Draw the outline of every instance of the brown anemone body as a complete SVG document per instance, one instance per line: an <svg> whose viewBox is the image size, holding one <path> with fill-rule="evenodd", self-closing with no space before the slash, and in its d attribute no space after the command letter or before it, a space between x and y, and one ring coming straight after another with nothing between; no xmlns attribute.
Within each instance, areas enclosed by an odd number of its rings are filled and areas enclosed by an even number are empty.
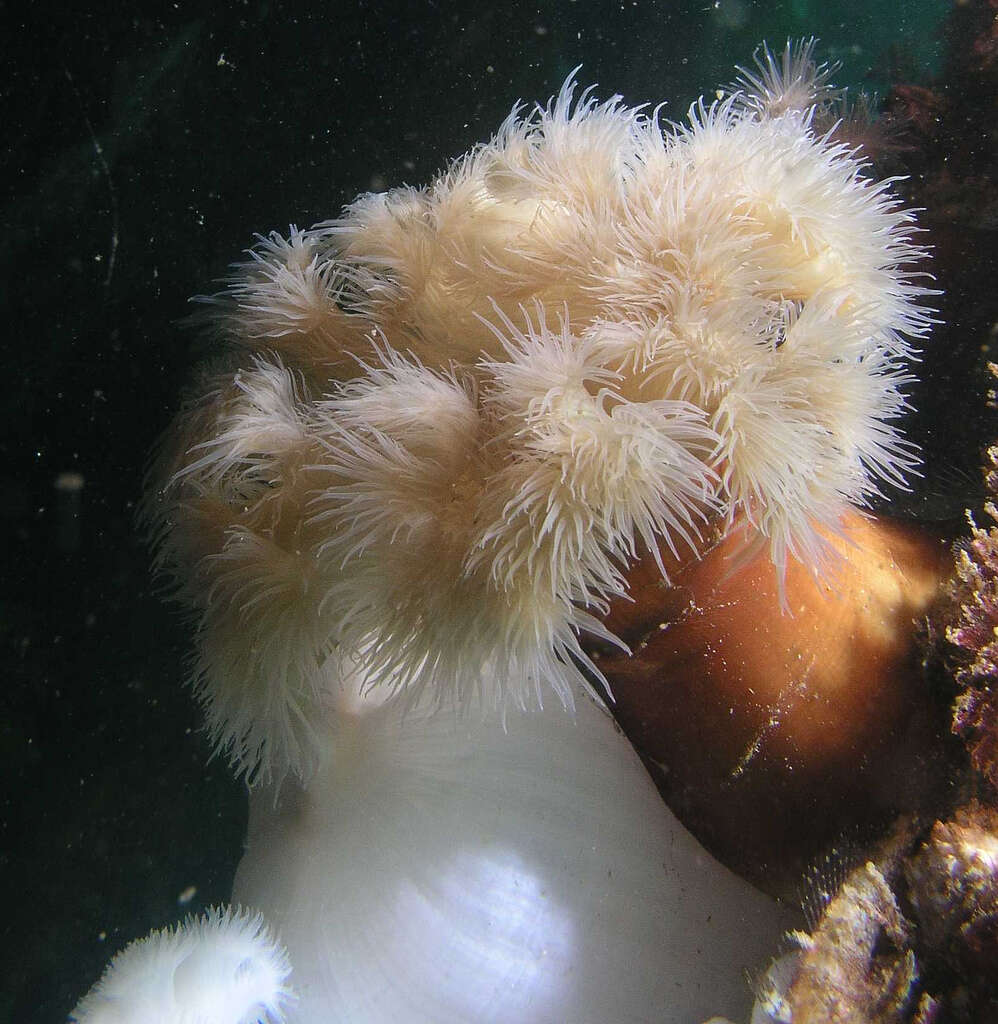
<svg viewBox="0 0 998 1024"><path fill-rule="evenodd" d="M836 552L827 579L818 579L796 561L788 566L785 584L788 609L781 612L777 577L765 549L748 550L743 529L716 536L701 560L667 564L671 583L666 585L650 557L635 565L629 576L631 600L615 602L605 623L631 647L631 655L601 647L592 652L613 687L616 718L646 762L665 799L687 826L725 863L770 891L785 892L804 867L843 835L889 821L897 812L913 810L938 791L944 748L945 717L932 700L921 667L916 625L932 604L951 563L948 544L907 526L850 512L843 518L841 535L828 538Z"/></svg>

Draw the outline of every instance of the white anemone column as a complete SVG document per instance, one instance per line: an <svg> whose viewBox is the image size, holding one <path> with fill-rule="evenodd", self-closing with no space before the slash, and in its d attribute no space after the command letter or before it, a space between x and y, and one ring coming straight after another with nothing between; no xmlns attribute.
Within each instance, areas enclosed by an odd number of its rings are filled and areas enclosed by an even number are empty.
<svg viewBox="0 0 998 1024"><path fill-rule="evenodd" d="M500 1024L666 1022L699 1022L717 1013L746 1020L753 1000L748 978L763 973L787 923L781 908L716 863L665 807L634 752L605 711L581 697L574 717L558 705L501 719L376 704L356 698L328 715L328 757L306 789L259 790L252 797L248 848L237 875L233 900L262 910L289 949L299 1002L288 1019L299 1024L496 1022Z"/></svg>

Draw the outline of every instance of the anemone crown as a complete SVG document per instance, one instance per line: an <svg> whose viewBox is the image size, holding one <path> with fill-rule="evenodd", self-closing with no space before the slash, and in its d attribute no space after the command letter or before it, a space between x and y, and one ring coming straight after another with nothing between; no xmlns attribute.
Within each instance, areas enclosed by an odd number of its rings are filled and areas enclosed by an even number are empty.
<svg viewBox="0 0 998 1024"><path fill-rule="evenodd" d="M204 308L225 354L180 417L159 461L146 508L162 564L199 620L196 684L216 742L250 778L315 767L309 720L337 684L335 664L343 656L406 699L518 708L540 704L548 688L564 703L601 678L577 640L584 630L611 639L599 619L626 590L625 568L643 553L697 551L708 519L744 522L768 550L779 579L795 558L820 571L844 510L867 502L885 482L902 486L918 455L899 431L910 357L932 322L915 266L922 258L911 214L848 146L812 127L814 112L829 96L828 72L805 42L776 59L767 50L722 100L693 104L686 125L660 124L658 116L577 90L574 74L547 106L516 107L493 138L459 159L427 186L361 195L337 220L263 237Z"/></svg>

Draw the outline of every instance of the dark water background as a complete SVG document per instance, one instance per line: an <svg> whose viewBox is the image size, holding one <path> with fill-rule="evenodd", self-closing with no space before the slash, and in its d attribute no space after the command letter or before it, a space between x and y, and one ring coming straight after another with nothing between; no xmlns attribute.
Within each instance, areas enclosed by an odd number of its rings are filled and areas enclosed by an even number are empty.
<svg viewBox="0 0 998 1024"><path fill-rule="evenodd" d="M665 115L679 120L695 97L730 81L734 62L747 64L762 38L780 48L787 37L818 35L823 57L842 61L838 83L883 92L895 81L928 83L944 54L940 28L950 0L703 0L473 4L332 3L311 5L248 0L202 8L183 2L69 9L66 4L0 4L2 191L0 198L0 517L0 1024L62 1020L114 952L129 940L227 897L245 826L244 796L223 765L212 761L183 681L190 634L155 592L133 516L148 450L167 423L198 345L179 325L191 294L208 291L254 233L328 219L358 192L419 183L496 128L517 98L546 100L579 63L579 80L634 103L669 101ZM953 474L973 491L977 448L964 443ZM958 419L975 423L984 388L961 394Z"/></svg>

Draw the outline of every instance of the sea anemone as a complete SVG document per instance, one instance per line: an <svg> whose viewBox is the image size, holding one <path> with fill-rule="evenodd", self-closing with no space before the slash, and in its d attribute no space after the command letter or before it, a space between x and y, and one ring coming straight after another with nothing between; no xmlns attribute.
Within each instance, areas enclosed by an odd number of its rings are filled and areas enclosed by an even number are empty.
<svg viewBox="0 0 998 1024"><path fill-rule="evenodd" d="M782 55L774 55L767 45L763 44L754 56L755 69L737 68L739 75L731 89L747 107L770 117L793 111L812 110L837 97L840 91L831 86L831 78L838 66L825 63L818 64L815 57L816 38L797 41L788 40Z"/></svg>
<svg viewBox="0 0 998 1024"><path fill-rule="evenodd" d="M69 1016L77 1024L188 1024L198 1021L227 1024L283 1024L295 998L287 982L291 971L288 956L258 913L232 908L224 910L214 909L179 926L156 931L122 949L110 963L101 979Z"/></svg>
<svg viewBox="0 0 998 1024"><path fill-rule="evenodd" d="M781 907L712 859L663 804L639 760L606 711L582 694L571 717L558 704L500 721L500 712L465 717L434 708L429 691L415 707L389 699L386 689L363 693L365 682L345 669L343 689L321 728L326 758L305 789L289 779L279 791L261 786L251 796L247 849L235 879L233 899L260 908L288 946L299 1002L290 1020L307 1024L331 1021L506 1024L599 1024L621 1020L701 1021L712 1013L745 1014L752 1000L745 976L758 974L790 918Z"/></svg>
<svg viewBox="0 0 998 1024"><path fill-rule="evenodd" d="M804 563L791 562L781 583L790 613L778 615L779 586L767 554L744 531L717 525L700 556L665 561L672 586L662 587L660 568L647 556L628 572L629 598L615 600L603 624L628 645L630 653L588 639L585 644L613 688L615 717L644 759L671 809L721 861L773 894L792 895L801 871L846 830L865 833L902 813L925 812L948 792L950 759L942 704L932 699L923 668L925 653L914 624L936 610L953 563L949 542L909 525L848 510L827 542L836 556L831 578L816 578Z"/></svg>
<svg viewBox="0 0 998 1024"><path fill-rule="evenodd" d="M750 614L783 623L786 649L801 575L818 595L806 628L813 630L850 548L868 545L880 559L883 530L867 545L857 509L914 469L918 456L898 430L913 349L929 328L912 216L850 149L812 127L829 76L806 44L745 74L737 92L692 108L685 127L576 88L574 74L546 106L515 108L493 138L461 158L428 186L360 197L335 221L263 237L201 311L221 351L196 384L157 456L144 509L159 565L197 621L193 677L216 746L253 787L249 840L234 895L268 915L295 961L296 1020L596 1021L737 1014L751 1002L743 983L782 926L780 907L712 860L667 808L610 714L606 651L623 648L612 617L629 595L631 572L652 564L660 594L729 541L739 546L737 566L766 572ZM151 964L166 949L165 985L203 972L218 922L208 918L205 956L174 957L185 933L155 937L119 963ZM888 556L874 628L911 610L897 595L901 569ZM276 997L235 1012L279 1015L287 975L276 970ZM111 991L119 961L81 1007ZM236 915L237 931L259 933L259 923ZM748 653L765 665L764 643Z"/></svg>
<svg viewBox="0 0 998 1024"><path fill-rule="evenodd" d="M455 162L428 187L361 196L337 220L262 238L222 291L203 306L227 350L182 411L153 474L146 512L162 565L199 621L195 677L217 745L250 780L314 772L318 756L308 724L337 685L331 651L345 652L371 686L384 685L412 705L428 690L434 703L505 709L539 705L549 689L568 707L578 689L607 686L578 639L585 632L613 642L600 619L627 591L626 567L643 554L698 552L706 523L740 524L769 555L780 596L790 564L825 573L838 557L831 543L845 511L876 496L883 483L902 486L917 457L898 429L912 350L931 324L915 266L925 254L915 242L912 216L851 150L811 127L815 106L827 91L827 69L814 65L808 43L744 76L738 91L710 105L695 104L685 127L576 89L574 75L547 106L514 110L494 137Z"/></svg>

